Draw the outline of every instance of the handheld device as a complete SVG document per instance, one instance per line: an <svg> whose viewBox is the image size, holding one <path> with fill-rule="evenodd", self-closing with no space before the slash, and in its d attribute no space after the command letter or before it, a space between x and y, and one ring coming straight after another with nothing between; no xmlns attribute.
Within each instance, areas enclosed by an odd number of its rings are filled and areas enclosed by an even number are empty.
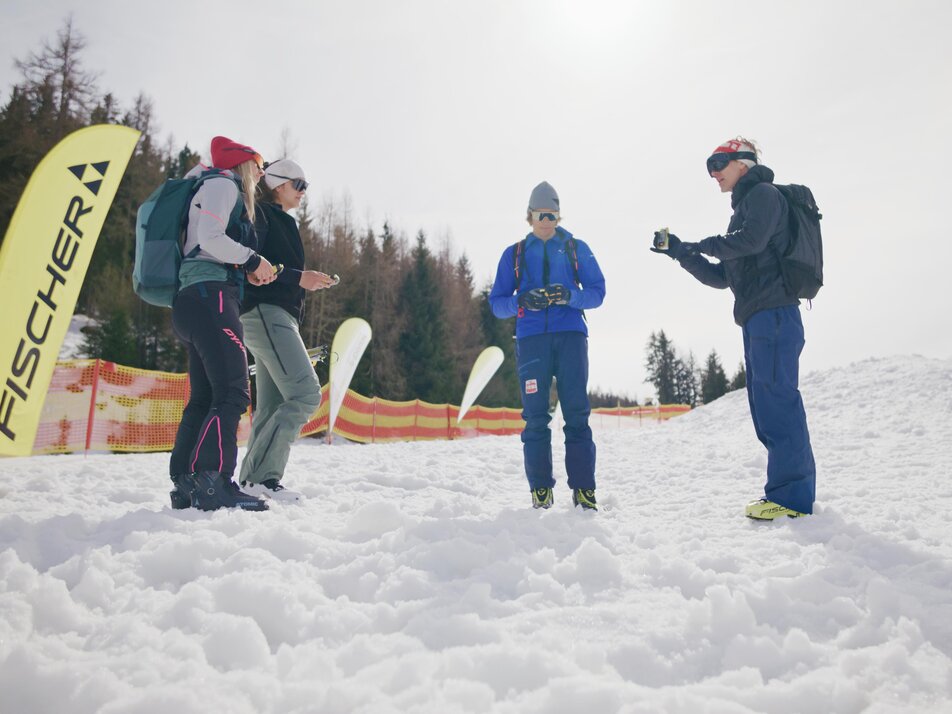
<svg viewBox="0 0 952 714"><path fill-rule="evenodd" d="M655 234L654 239L654 247L658 250L666 251L669 247L669 227L660 228Z"/></svg>

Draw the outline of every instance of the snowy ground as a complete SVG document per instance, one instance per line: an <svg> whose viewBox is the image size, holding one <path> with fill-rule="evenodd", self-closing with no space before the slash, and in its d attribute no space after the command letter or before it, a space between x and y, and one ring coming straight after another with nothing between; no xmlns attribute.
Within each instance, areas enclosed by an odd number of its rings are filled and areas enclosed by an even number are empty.
<svg viewBox="0 0 952 714"><path fill-rule="evenodd" d="M323 712L549 712L952 712L952 549L949 516L952 499L952 361L908 357L868 361L805 377L803 387L819 469L817 513L811 518L762 525L742 518L743 504L759 494L766 459L749 423L745 396L739 392L669 423L598 435L601 513L574 512L562 475L554 510L533 512L523 478L518 437L370 446L328 446L312 441L296 445L286 482L307 495L299 505L278 504L268 513L171 511L167 503L166 455L35 457L0 461L0 712Z"/></svg>

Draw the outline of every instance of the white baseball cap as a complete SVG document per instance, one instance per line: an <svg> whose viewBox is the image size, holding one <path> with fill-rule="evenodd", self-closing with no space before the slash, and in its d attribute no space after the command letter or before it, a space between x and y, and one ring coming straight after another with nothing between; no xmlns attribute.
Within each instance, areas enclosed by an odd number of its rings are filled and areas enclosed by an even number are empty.
<svg viewBox="0 0 952 714"><path fill-rule="evenodd" d="M297 179L305 180L305 176L303 170L300 165L289 159L282 159L269 164L265 170L265 174L264 179L266 184L270 189L274 189L287 181Z"/></svg>

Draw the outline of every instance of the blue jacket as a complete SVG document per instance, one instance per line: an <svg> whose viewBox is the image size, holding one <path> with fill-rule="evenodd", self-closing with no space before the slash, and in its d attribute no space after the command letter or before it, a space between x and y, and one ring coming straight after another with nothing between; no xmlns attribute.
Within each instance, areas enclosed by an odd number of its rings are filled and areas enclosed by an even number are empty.
<svg viewBox="0 0 952 714"><path fill-rule="evenodd" d="M566 245L572 234L558 226L555 235L547 241L542 241L531 233L526 237L524 254L520 261L519 285L516 284L515 267L516 245L510 246L503 252L489 299L494 315L499 318L516 317L516 337L521 338L548 332L576 331L588 334L582 310L596 308L602 304L605 294L605 279L591 250L583 241L575 239L580 287L576 285L570 248ZM518 307L518 294L549 284L562 284L571 290L569 305L553 305L542 311L528 311ZM548 280L544 279L546 257L548 264Z"/></svg>

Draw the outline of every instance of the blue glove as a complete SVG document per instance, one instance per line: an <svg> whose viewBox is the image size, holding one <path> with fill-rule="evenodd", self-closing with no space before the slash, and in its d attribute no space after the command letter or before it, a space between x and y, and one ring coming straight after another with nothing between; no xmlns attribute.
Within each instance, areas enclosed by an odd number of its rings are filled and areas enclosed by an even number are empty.
<svg viewBox="0 0 952 714"><path fill-rule="evenodd" d="M567 305L571 298L571 290L562 284L549 284L544 289L548 298L549 304L563 305Z"/></svg>
<svg viewBox="0 0 952 714"><path fill-rule="evenodd" d="M549 301L544 288L537 288L524 292L518 295L517 302L520 307L532 311L537 311L542 310L548 307Z"/></svg>

